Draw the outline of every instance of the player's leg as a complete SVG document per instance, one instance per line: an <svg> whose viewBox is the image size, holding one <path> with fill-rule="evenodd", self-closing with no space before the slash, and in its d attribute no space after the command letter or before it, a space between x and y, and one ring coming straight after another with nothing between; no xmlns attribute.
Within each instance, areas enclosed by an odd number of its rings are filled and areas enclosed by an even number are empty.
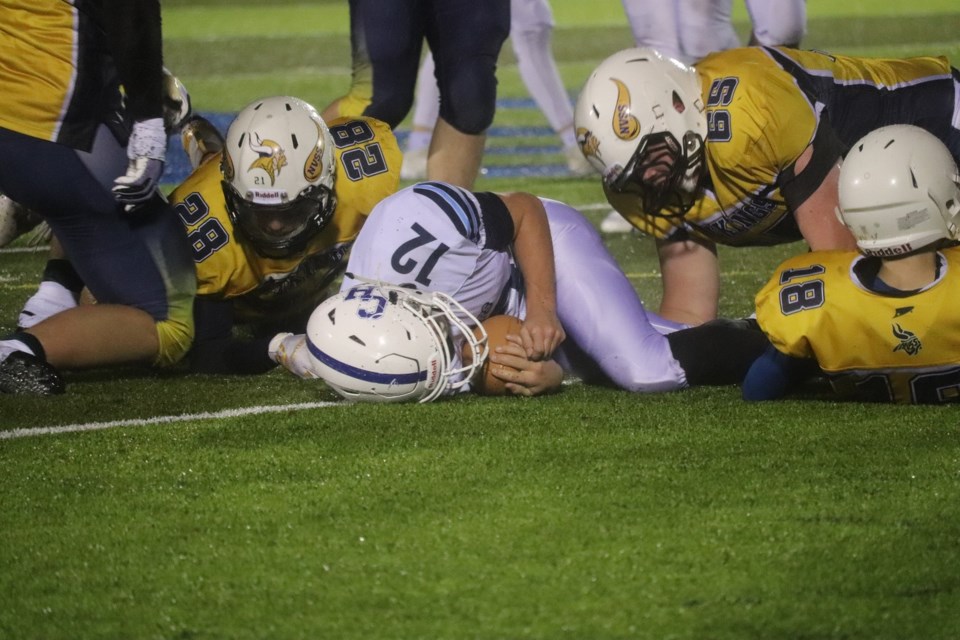
<svg viewBox="0 0 960 640"><path fill-rule="evenodd" d="M422 180L426 178L427 157L434 129L438 118L440 97L435 75L435 67L432 55L429 51L424 57L419 70L412 122L412 130L406 144L401 171L401 178L407 180Z"/></svg>
<svg viewBox="0 0 960 640"><path fill-rule="evenodd" d="M807 21L805 0L744 0L751 19L752 29L750 44L757 44L769 46L783 45L794 47L798 47L806 32Z"/></svg>
<svg viewBox="0 0 960 640"><path fill-rule="evenodd" d="M139 210L127 214L116 203L110 190L115 176L126 166L126 153L106 127L101 127L90 153L76 152L69 148L0 130L0 154L23 159L14 166L6 165L0 174L5 189L12 197L35 210L45 212L54 234L59 238L78 273L100 304L79 306L56 315L26 331L41 343L48 362L56 367L73 368L128 362L173 363L183 355L192 338L192 301L196 285L195 270L182 223L159 195ZM56 175L50 175L50 167L55 167ZM53 181L58 188L48 188Z"/></svg>
<svg viewBox="0 0 960 640"><path fill-rule="evenodd" d="M18 317L17 326L21 329L29 328L58 313L77 306L84 286L82 279L73 267L56 238L52 238L47 262L38 289L26 302Z"/></svg>
<svg viewBox="0 0 960 640"><path fill-rule="evenodd" d="M576 142L573 123L573 112L569 96L564 86L551 49L551 40L554 23L551 9L546 0L511 0L511 44L517 60L519 73L528 91L561 141L568 168L575 175L591 175L595 172L583 156Z"/></svg>
<svg viewBox="0 0 960 640"><path fill-rule="evenodd" d="M370 103L373 89L373 72L367 49L364 24L359 15L359 8L360 0L349 0L351 56L351 83L347 93L335 99L323 109L321 116L327 122L342 116L356 116L361 115Z"/></svg>
<svg viewBox="0 0 960 640"><path fill-rule="evenodd" d="M428 178L471 188L479 172L487 130L493 121L496 105L496 63L503 43L509 33L510 19L509 0L436 0L430 4L432 8L426 33L434 58L440 95L440 115L431 144L428 162Z"/></svg>
<svg viewBox="0 0 960 640"><path fill-rule="evenodd" d="M413 103L417 74L423 45L424 25L425 16L420 9L422 3L412 0L396 0L386 3L373 0L356 0L355 17L361 22L367 55L371 66L372 86L371 101L362 114L381 120L394 129L407 115Z"/></svg>
<svg viewBox="0 0 960 640"><path fill-rule="evenodd" d="M559 202L545 201L556 258L558 316L574 349L579 349L595 363L607 378L619 387L635 392L650 392L674 390L686 386L685 372L673 356L667 338L653 326L637 293L605 246L595 228L575 209Z"/></svg>
<svg viewBox="0 0 960 640"><path fill-rule="evenodd" d="M740 42L732 23L731 13L732 9L732 0L677 0L679 39L684 62L693 63L709 53L739 46Z"/></svg>
<svg viewBox="0 0 960 640"><path fill-rule="evenodd" d="M677 18L677 0L622 0L624 11L632 33L635 45L639 47L650 47L655 49L665 56L681 59L685 62L692 62L683 58L683 53L680 45Z"/></svg>

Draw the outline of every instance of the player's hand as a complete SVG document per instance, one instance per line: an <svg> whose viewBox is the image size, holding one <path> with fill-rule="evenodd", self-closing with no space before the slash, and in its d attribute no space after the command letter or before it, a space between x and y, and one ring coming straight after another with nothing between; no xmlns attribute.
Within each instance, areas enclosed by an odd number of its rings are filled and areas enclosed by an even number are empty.
<svg viewBox="0 0 960 640"><path fill-rule="evenodd" d="M155 118L134 123L127 147L127 153L129 160L127 172L115 180L115 185L112 190L117 201L125 205L128 211L149 200L157 189L163 171L167 140L162 118Z"/></svg>
<svg viewBox="0 0 960 640"><path fill-rule="evenodd" d="M524 319L520 337L528 359L534 361L548 360L565 338L565 332L559 320L554 312L528 307L526 318Z"/></svg>
<svg viewBox="0 0 960 640"><path fill-rule="evenodd" d="M306 336L303 334L279 333L270 341L268 348L268 354L270 358L287 369L295 375L304 379L312 379L318 377L312 368L312 363L306 343Z"/></svg>
<svg viewBox="0 0 960 640"><path fill-rule="evenodd" d="M526 357L520 336L506 335L507 344L497 347L488 357L492 362L509 368L498 367L490 369L492 375L504 382L506 390L512 395L533 396L540 395L554 391L561 386L564 376L564 372L558 363L553 360L532 361Z"/></svg>

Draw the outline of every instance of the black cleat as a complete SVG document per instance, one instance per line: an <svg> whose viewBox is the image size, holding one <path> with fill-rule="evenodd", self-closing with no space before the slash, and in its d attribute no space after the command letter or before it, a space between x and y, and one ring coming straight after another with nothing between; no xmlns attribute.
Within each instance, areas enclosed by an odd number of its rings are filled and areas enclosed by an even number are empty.
<svg viewBox="0 0 960 640"><path fill-rule="evenodd" d="M13 351L0 364L0 393L26 395L48 395L61 394L65 392L65 384L60 374L53 366L31 354L21 351Z"/></svg>

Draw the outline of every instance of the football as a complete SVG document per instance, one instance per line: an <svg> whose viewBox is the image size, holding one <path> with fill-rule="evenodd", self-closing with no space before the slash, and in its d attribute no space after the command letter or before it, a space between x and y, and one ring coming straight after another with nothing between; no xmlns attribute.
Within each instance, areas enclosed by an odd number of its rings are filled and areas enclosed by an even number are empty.
<svg viewBox="0 0 960 640"><path fill-rule="evenodd" d="M505 315L497 315L489 318L482 323L488 335L488 346L491 354L498 346L507 345L506 334L519 335L522 324L521 320L513 316ZM499 364L494 364L488 359L478 374L474 389L478 393L482 395L501 396L507 394L505 383L493 375L492 371L501 370L511 370L512 368Z"/></svg>

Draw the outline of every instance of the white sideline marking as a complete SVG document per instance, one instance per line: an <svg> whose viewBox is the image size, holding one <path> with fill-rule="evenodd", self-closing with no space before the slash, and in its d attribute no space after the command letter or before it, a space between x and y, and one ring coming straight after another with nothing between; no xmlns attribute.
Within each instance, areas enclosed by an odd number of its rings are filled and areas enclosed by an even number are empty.
<svg viewBox="0 0 960 640"><path fill-rule="evenodd" d="M48 427L26 428L20 428L7 431L0 431L0 440L12 439L35 436L100 430L124 426L145 426L197 420L218 419L253 415L339 406L343 404L339 402L310 402L276 406L259 406L210 412L206 412L139 419L132 419Z"/></svg>

